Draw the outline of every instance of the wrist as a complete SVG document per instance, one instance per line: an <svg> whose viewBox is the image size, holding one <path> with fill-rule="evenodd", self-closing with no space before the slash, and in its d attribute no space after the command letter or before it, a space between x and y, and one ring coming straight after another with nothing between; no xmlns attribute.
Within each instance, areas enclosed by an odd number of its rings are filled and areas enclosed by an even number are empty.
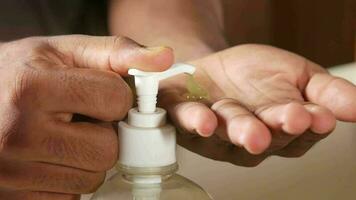
<svg viewBox="0 0 356 200"><path fill-rule="evenodd" d="M217 51L217 49L210 45L206 43L199 41L190 41L192 42L172 44L170 45L173 49L175 54L175 58L176 62L181 62L189 60L193 60L197 59L201 57L204 57L208 55Z"/></svg>
<svg viewBox="0 0 356 200"><path fill-rule="evenodd" d="M156 46L163 45L168 46L174 49L176 61L184 61L191 60L202 57L228 47L223 34L224 29L223 24L223 12L219 1L204 1L204 4L197 0L173 0L169 1L161 0L123 0L121 1L112 1L110 5L109 22L109 28L112 35L124 35L129 37L138 42L148 46ZM139 16L132 13L141 13ZM164 9L159 9L163 5Z"/></svg>

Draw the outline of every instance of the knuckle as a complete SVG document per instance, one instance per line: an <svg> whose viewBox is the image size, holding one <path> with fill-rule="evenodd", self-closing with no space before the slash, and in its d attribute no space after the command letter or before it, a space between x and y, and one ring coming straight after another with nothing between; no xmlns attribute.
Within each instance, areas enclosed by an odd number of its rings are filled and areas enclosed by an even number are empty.
<svg viewBox="0 0 356 200"><path fill-rule="evenodd" d="M59 80L65 84L64 89L64 91L67 96L70 100L74 102L78 102L87 106L96 106L96 105L90 102L88 97L96 97L97 92L92 90L94 89L90 87L86 84L85 78L84 80L83 77L76 75L74 76L70 73L62 72L64 73L58 73Z"/></svg>
<svg viewBox="0 0 356 200"><path fill-rule="evenodd" d="M89 182L87 175L85 174L81 174L79 175L74 175L76 176L69 175L67 178L67 180L70 180L69 184L67 185L69 190L78 193L84 193L89 190L87 189L90 188L93 183L92 184L90 180Z"/></svg>
<svg viewBox="0 0 356 200"><path fill-rule="evenodd" d="M116 162L118 153L118 142L116 134L113 130L100 129L100 137L95 142L84 140L80 138L74 137L67 138L61 137L49 136L43 139L42 144L45 148L48 153L51 157L52 162L59 163L65 163L72 166L88 169L88 170L100 172L105 171L113 167Z"/></svg>
<svg viewBox="0 0 356 200"><path fill-rule="evenodd" d="M130 48L139 46L138 43L137 43L133 40L127 37L123 36L112 36L112 38L111 38L113 42L114 48L114 49L123 48Z"/></svg>
<svg viewBox="0 0 356 200"><path fill-rule="evenodd" d="M108 82L107 88L111 88L107 90L109 92L106 95L108 102L103 102L107 107L106 118L103 120L107 121L122 120L120 119L124 118L128 111L131 107L133 102L133 95L131 90L124 80L116 76L112 76Z"/></svg>
<svg viewBox="0 0 356 200"><path fill-rule="evenodd" d="M82 173L75 176L70 175L70 177L68 177L68 180L70 180L70 183L68 184L69 190L80 194L92 193L93 192L104 182L105 178L105 173L103 172L101 173Z"/></svg>
<svg viewBox="0 0 356 200"><path fill-rule="evenodd" d="M120 106L118 106L117 115L118 113L117 120L124 118L128 111L132 106L133 102L133 95L131 90L129 86L124 82L117 87L120 87L120 93L116 94L119 96L117 98Z"/></svg>
<svg viewBox="0 0 356 200"><path fill-rule="evenodd" d="M0 123L0 155L5 152L7 156L14 157L18 158L30 155L35 151L33 150L38 148L38 143L34 138L40 135L43 135L43 127L38 123L39 121L28 120L27 117L19 116L15 116L11 118L13 119L9 119L7 123ZM40 131L39 131L38 127L41 127Z"/></svg>
<svg viewBox="0 0 356 200"><path fill-rule="evenodd" d="M15 58L17 60L15 61L22 60L28 58L28 56L32 54L31 52L35 49L36 49L40 46L43 45L43 38L41 37L30 37L26 38L4 43L0 47L1 47L2 55L0 55L0 59L4 58L5 62L7 60L11 62L13 62ZM21 55L20 57L18 56Z"/></svg>
<svg viewBox="0 0 356 200"><path fill-rule="evenodd" d="M44 187L49 188L54 187L58 187L59 183L57 181L53 180L53 178L50 174L46 172L40 173L36 170L37 171L33 171L30 175L29 173L29 178L31 185L31 187L36 188L40 188L44 189ZM30 189L28 188L23 188L26 189Z"/></svg>
<svg viewBox="0 0 356 200"><path fill-rule="evenodd" d="M80 162L84 165L88 166L88 169L90 166L90 169L94 171L99 172L105 171L111 169L115 164L117 159L118 151L117 152L118 147L110 147L113 145L107 144L106 144L104 148L105 149L98 150L100 149L96 149L88 148L87 146L87 150L86 152L82 154L80 158L77 158L78 162Z"/></svg>
<svg viewBox="0 0 356 200"><path fill-rule="evenodd" d="M93 176L91 182L90 180L90 184L88 186L86 191L84 192L87 193L92 193L96 191L104 182L105 181L106 173L104 172L100 172L102 173L98 173Z"/></svg>
<svg viewBox="0 0 356 200"><path fill-rule="evenodd" d="M113 69L120 74L126 74L127 72L127 68L125 67L117 67L115 66L120 66L123 62L125 60L129 60L134 56L133 52L141 53L142 51L141 47L144 47L133 40L129 38L121 36L114 36L109 39L111 44L106 46L110 46L109 53L109 58L108 62L111 69Z"/></svg>
<svg viewBox="0 0 356 200"><path fill-rule="evenodd" d="M101 139L102 139L100 148L97 148L96 157L94 160L97 163L93 165L96 166L96 171L105 171L111 169L115 164L117 160L118 156L118 139L116 133L112 130L108 130L108 132L107 133L103 133Z"/></svg>
<svg viewBox="0 0 356 200"><path fill-rule="evenodd" d="M8 190L1 188L0 195L0 199L13 200L33 200L34 198L30 196L25 192L20 191L16 191Z"/></svg>
<svg viewBox="0 0 356 200"><path fill-rule="evenodd" d="M103 162L103 166L102 166L101 170L105 170L104 171L111 169L116 163L118 158L118 147L117 142L114 143L116 143L115 147L113 147L109 149L108 148L108 152L105 157L106 157L105 162Z"/></svg>
<svg viewBox="0 0 356 200"><path fill-rule="evenodd" d="M8 146L9 142L8 142L9 140L9 135L11 135L11 133L7 131L8 132L1 131L0 136L0 155L4 153L8 149L9 145Z"/></svg>
<svg viewBox="0 0 356 200"><path fill-rule="evenodd" d="M7 116L7 117L0 121L0 155L3 153L8 153L15 150L16 151L23 147L26 139L23 137L25 134L22 130L20 120L16 113L6 113L6 115L2 115L5 113L1 113L0 116ZM11 109L7 110L10 112L15 112ZM5 110L0 111L1 112Z"/></svg>
<svg viewBox="0 0 356 200"><path fill-rule="evenodd" d="M71 146L68 146L68 142L63 138L62 137L46 136L41 142L41 144L48 153L50 155L52 155L52 159L56 160L57 162L61 162L73 154L73 150Z"/></svg>
<svg viewBox="0 0 356 200"><path fill-rule="evenodd" d="M89 193L94 191L102 184L105 179L105 172L95 173L82 170L72 169L64 169L63 167L61 171L56 170L56 172L47 173L39 172L31 174L30 175L31 188L36 188L41 191L51 191L61 193L67 193L80 194ZM23 188L23 190L27 190L30 188Z"/></svg>
<svg viewBox="0 0 356 200"><path fill-rule="evenodd" d="M123 79L118 75L114 73L106 72L108 73L88 73L87 76L92 82L90 85L86 84L86 80L82 81L80 77L76 80L71 80L67 82L72 84L65 88L69 88L67 92L67 97L74 102L79 102L85 106L83 107L89 107L99 116L100 120L107 121L112 121L122 119L126 114L128 110L132 104L132 93L129 87ZM64 77L63 80L67 80L68 77Z"/></svg>
<svg viewBox="0 0 356 200"><path fill-rule="evenodd" d="M8 102L13 104L21 108L21 107L25 106L30 103L33 107L35 102L40 102L35 99L38 97L38 92L39 92L36 88L36 82L39 78L39 74L37 70L31 69L18 69L15 73L13 81L13 85L9 87Z"/></svg>
<svg viewBox="0 0 356 200"><path fill-rule="evenodd" d="M74 137L70 138L58 137L53 136L49 136L43 139L42 143L45 147L45 148L49 155L51 155L53 162L60 163L67 163L67 165L73 165L90 166L92 161L100 157L97 152L94 145Z"/></svg>

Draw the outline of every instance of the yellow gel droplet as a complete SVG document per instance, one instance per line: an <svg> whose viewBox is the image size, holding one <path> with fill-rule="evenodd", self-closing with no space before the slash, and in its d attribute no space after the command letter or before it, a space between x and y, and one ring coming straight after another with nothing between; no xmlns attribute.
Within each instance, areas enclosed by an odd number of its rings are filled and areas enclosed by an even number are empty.
<svg viewBox="0 0 356 200"><path fill-rule="evenodd" d="M188 91L188 94L185 95L187 100L194 101L205 100L209 99L209 96L207 91L200 85L196 82L193 75L189 75L188 79L187 80L186 86Z"/></svg>

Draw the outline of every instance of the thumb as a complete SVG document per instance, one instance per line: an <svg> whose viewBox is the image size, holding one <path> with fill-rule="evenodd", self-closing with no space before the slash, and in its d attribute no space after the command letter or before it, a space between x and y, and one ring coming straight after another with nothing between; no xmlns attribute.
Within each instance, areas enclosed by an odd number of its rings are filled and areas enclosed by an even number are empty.
<svg viewBox="0 0 356 200"><path fill-rule="evenodd" d="M308 100L314 103L324 106L333 112L338 119L343 121L356 122L356 86L350 82L344 79L332 76L326 73L319 73L312 76L305 90L306 96Z"/></svg>
<svg viewBox="0 0 356 200"><path fill-rule="evenodd" d="M127 75L128 68L134 68L146 71L163 71L169 68L173 62L173 52L171 48L162 46L160 47L145 47L128 38L119 36L102 36L71 35L67 36L55 36L48 39L49 46L55 50L61 55L65 64L75 67L94 68L96 69L111 70L120 74L121 75Z"/></svg>
<svg viewBox="0 0 356 200"><path fill-rule="evenodd" d="M330 75L328 72L316 64L309 61L307 62L309 69L309 80L304 90L304 94L307 100L315 104L323 106L327 108L332 111L336 118L339 120L351 122L356 122L356 86L352 83L342 78Z"/></svg>

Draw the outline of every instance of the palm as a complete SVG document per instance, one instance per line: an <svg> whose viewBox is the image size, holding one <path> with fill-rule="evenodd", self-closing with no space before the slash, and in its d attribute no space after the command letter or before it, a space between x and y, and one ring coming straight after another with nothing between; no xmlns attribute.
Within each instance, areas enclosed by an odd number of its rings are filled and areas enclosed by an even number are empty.
<svg viewBox="0 0 356 200"><path fill-rule="evenodd" d="M207 136L216 133L214 137L208 139L202 138L192 141L187 134L180 135L181 144L194 151L213 158L230 161L242 165L255 165L269 155L274 154L286 156L299 156L305 153L312 145L334 129L335 125L335 118L350 121L356 121L356 111L351 110L351 114L345 114L351 103L355 109L352 99L356 99L356 88L351 84L345 81L331 76L319 66L297 55L278 49L266 46L254 45L245 45L226 50L192 62L198 69L195 79L209 92L209 100L202 102L212 108L210 109L197 102L191 103L184 99L184 77L179 77L166 81L163 85L162 90L163 94L161 99L162 105L169 110L172 118L178 125L189 132L197 131L200 135ZM223 155L220 143L221 139L245 148L234 147L235 154ZM218 151L205 151L212 148L212 145L220 145ZM196 140L204 140L201 145L196 145ZM331 99L330 95L339 97ZM225 146L231 150L230 144ZM248 153L260 155L252 155Z"/></svg>
<svg viewBox="0 0 356 200"><path fill-rule="evenodd" d="M217 90L212 95L214 102L222 97L235 99L251 110L255 111L271 104L284 103L292 101L303 101L303 97L301 91L306 85L307 68L305 60L301 57L274 49L270 49L262 46L263 50L258 51L259 47L252 47L258 49L252 54L238 56L238 54L244 54L246 49L240 47L225 52L211 57L209 62L212 63L201 68L203 72L212 83L208 88L215 87ZM200 60L192 63L199 65ZM252 51L251 46L248 50Z"/></svg>

